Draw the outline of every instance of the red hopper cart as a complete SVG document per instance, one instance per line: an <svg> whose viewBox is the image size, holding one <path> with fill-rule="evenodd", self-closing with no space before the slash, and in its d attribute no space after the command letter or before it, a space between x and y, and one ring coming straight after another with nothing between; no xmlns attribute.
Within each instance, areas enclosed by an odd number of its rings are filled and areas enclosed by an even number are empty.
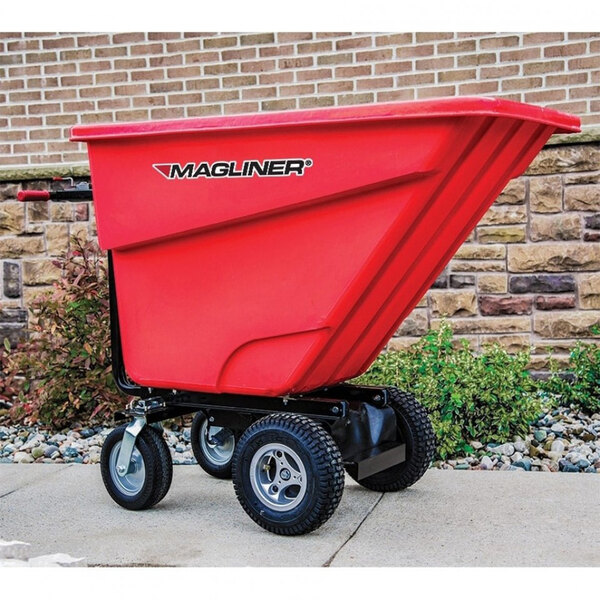
<svg viewBox="0 0 600 600"><path fill-rule="evenodd" d="M410 394L396 389L358 386L343 383L365 371L511 178L521 174L553 133L579 131L578 118L537 107L489 98L457 98L441 100L183 120L73 127L71 139L88 143L99 243L109 253L113 368L119 389L138 398L120 416L130 420L107 436L100 461L107 491L118 504L133 510L149 508L166 496L173 475L170 454L158 425L162 420L193 412L192 445L200 466L217 477L233 477L236 494L245 511L262 527L279 534L300 534L316 529L335 512L344 487L344 469L363 486L378 491L400 490L415 483L426 471L434 454L434 435L426 413ZM81 187L63 192L22 192L21 200L80 199L93 193Z"/></svg>

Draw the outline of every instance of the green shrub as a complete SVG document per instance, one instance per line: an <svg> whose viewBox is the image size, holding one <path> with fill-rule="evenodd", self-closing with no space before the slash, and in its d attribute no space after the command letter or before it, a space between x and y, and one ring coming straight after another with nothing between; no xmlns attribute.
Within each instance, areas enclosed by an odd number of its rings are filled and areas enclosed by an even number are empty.
<svg viewBox="0 0 600 600"><path fill-rule="evenodd" d="M381 354L366 373L356 380L360 383L374 385L392 385L412 392L429 412L438 440L438 456L443 459L459 454L473 452L469 440L478 440L484 443L507 441L515 435L525 436L529 430L529 424L537 418L541 411L541 402L536 392L536 385L526 369L529 359L527 352L511 355L497 345L485 347L480 354L471 353L466 340L454 344L452 329L444 322L439 330L429 332L409 349Z"/></svg>
<svg viewBox="0 0 600 600"><path fill-rule="evenodd" d="M57 428L67 427L79 422L99 422L105 420L118 407L124 405L124 398L118 391L112 378L110 356L109 293L104 259L95 243L84 243L73 237L66 257L56 263L62 270L61 280L54 284L52 291L37 298L32 303L29 333L29 339L9 355L7 368L11 381L17 373L25 380L11 410L11 419L16 422L32 423L37 422Z"/></svg>
<svg viewBox="0 0 600 600"><path fill-rule="evenodd" d="M557 367L553 365L551 377L546 381L540 383L540 388L564 406L571 406L588 414L600 413L600 346L596 344L588 344L578 343L571 353L568 366L565 372L561 373Z"/></svg>

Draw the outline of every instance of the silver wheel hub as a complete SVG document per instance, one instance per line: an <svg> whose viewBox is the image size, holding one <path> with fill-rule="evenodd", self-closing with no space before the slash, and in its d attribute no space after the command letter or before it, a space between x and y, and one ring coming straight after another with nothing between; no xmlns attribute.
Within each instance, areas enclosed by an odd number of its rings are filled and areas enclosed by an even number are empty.
<svg viewBox="0 0 600 600"><path fill-rule="evenodd" d="M142 456L137 447L133 448L131 459L126 473L123 469L119 469L117 465L121 442L117 442L112 449L109 458L109 471L112 480L120 492L127 496L136 496L142 489L145 482L145 464Z"/></svg>
<svg viewBox="0 0 600 600"><path fill-rule="evenodd" d="M222 466L227 464L232 458L235 447L235 438L233 432L225 428L214 426L210 426L206 419L202 425L200 433L200 444L203 454L207 460L217 466Z"/></svg>
<svg viewBox="0 0 600 600"><path fill-rule="evenodd" d="M283 512L291 510L300 504L307 492L307 479L306 470L302 461L296 452L284 444L278 443L272 443L261 447L255 452L250 465L250 481L252 489L261 502L271 509L279 512Z"/></svg>

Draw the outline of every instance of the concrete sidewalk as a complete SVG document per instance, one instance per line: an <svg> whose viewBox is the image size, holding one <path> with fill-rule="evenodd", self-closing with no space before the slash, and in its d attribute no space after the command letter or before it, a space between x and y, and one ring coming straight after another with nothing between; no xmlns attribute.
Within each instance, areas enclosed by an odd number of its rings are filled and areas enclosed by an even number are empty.
<svg viewBox="0 0 600 600"><path fill-rule="evenodd" d="M129 512L114 504L104 489L98 467L78 465L1 465L0 470L0 539L31 542L34 555L64 552L76 557L86 557L89 565L114 566L545 566L600 566L600 538L597 534L597 516L600 505L600 476L593 474L540 473L430 470L413 488L397 494L382 494L366 491L347 478L343 500L334 516L319 530L306 536L293 538L280 537L263 531L249 519L236 500L231 482L213 479L194 466L175 467L172 490L156 508L143 512Z"/></svg>

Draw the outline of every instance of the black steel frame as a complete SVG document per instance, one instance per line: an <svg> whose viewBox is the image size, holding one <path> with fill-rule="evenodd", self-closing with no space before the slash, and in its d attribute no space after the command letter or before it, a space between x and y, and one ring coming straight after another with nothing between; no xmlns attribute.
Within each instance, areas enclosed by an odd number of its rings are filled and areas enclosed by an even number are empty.
<svg viewBox="0 0 600 600"><path fill-rule="evenodd" d="M359 480L400 463L406 459L406 447L402 441L378 434L375 430L381 431L382 421L388 421L384 428L397 430L394 410L388 409L388 393L385 388L344 384L338 384L301 394L271 397L237 394L214 394L191 391L144 387L132 381L127 375L123 356L112 251L108 250L108 268L112 364L113 376L118 389L127 395L137 397L126 410L115 413L115 419L134 419L141 416L150 424L200 411L204 411L212 424L240 431L246 429L252 422L265 415L277 412L302 414L319 422L329 430L340 448L345 465L349 472ZM92 200L92 189L83 185L78 188L50 192L50 201ZM376 427L371 424L363 409L365 404L381 409Z"/></svg>

